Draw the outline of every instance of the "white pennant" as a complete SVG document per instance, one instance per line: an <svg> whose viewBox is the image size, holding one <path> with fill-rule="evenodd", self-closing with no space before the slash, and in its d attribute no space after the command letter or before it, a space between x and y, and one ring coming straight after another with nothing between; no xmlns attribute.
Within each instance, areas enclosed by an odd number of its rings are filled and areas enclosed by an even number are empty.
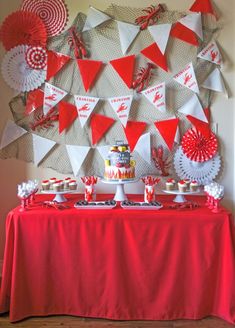
<svg viewBox="0 0 235 328"><path fill-rule="evenodd" d="M49 111L51 109L57 105L67 94L67 92L52 85L48 83L45 83L44 95L43 112L45 116Z"/></svg>
<svg viewBox="0 0 235 328"><path fill-rule="evenodd" d="M53 147L55 146L56 142L52 140L47 139L35 134L32 134L33 140L33 144L34 160L34 164L37 166Z"/></svg>
<svg viewBox="0 0 235 328"><path fill-rule="evenodd" d="M131 96L124 96L120 97L108 98L108 100L111 106L117 115L123 126L126 127L126 126L128 119L133 96L129 95Z"/></svg>
<svg viewBox="0 0 235 328"><path fill-rule="evenodd" d="M203 40L202 22L201 17L201 13L193 13L186 16L179 20L180 23L188 28L197 34L200 39Z"/></svg>
<svg viewBox="0 0 235 328"><path fill-rule="evenodd" d="M8 120L4 128L2 136L0 145L0 149L4 148L5 147L16 140L28 132L24 129L14 123L13 121L9 120Z"/></svg>
<svg viewBox="0 0 235 328"><path fill-rule="evenodd" d="M140 30L140 26L138 26L131 24L119 21L117 21L119 33L120 40L122 52L125 55L128 49L136 37Z"/></svg>
<svg viewBox="0 0 235 328"><path fill-rule="evenodd" d="M75 95L74 97L76 106L77 107L78 115L82 128L84 126L91 114L99 100L99 98L93 97L83 96L79 95Z"/></svg>
<svg viewBox="0 0 235 328"><path fill-rule="evenodd" d="M182 107L178 109L178 112L180 112L186 115L190 115L204 122L208 122L208 121L205 114L197 95L193 95Z"/></svg>
<svg viewBox="0 0 235 328"><path fill-rule="evenodd" d="M143 134L139 139L134 149L134 151L138 152L138 153L147 163L151 164L151 138L150 133L145 133L147 134Z"/></svg>
<svg viewBox="0 0 235 328"><path fill-rule="evenodd" d="M106 160L110 149L110 145L104 145L106 146L102 146L96 147L96 148L100 154L104 161L105 160Z"/></svg>
<svg viewBox="0 0 235 328"><path fill-rule="evenodd" d="M90 7L88 11L87 17L83 28L82 32L90 30L98 26L104 22L111 19L111 17L96 9L97 8Z"/></svg>
<svg viewBox="0 0 235 328"><path fill-rule="evenodd" d="M141 92L143 93L146 98L150 101L150 103L154 105L154 107L162 112L164 112L166 111L165 92L165 82L162 83L157 85L149 88Z"/></svg>
<svg viewBox="0 0 235 328"><path fill-rule="evenodd" d="M215 68L212 72L207 78L201 85L204 88L212 90L217 92L221 92L224 93L228 98L228 94L220 71L218 68Z"/></svg>
<svg viewBox="0 0 235 328"><path fill-rule="evenodd" d="M222 57L215 41L211 41L198 55L197 57L211 62L215 64L220 65L222 64Z"/></svg>
<svg viewBox="0 0 235 328"><path fill-rule="evenodd" d="M87 155L90 149L90 147L86 146L67 145L66 145L67 152L69 157L73 172L74 176L76 177Z"/></svg>
<svg viewBox="0 0 235 328"><path fill-rule="evenodd" d="M153 25L148 27L148 29L154 40L158 46L160 50L163 55L165 54L165 52L169 38L170 33L172 25L173 24L162 24L158 25Z"/></svg>
<svg viewBox="0 0 235 328"><path fill-rule="evenodd" d="M194 70L193 65L194 64L190 63L184 69L178 73L173 77L175 81L187 88L196 93L199 93L198 83L197 82Z"/></svg>

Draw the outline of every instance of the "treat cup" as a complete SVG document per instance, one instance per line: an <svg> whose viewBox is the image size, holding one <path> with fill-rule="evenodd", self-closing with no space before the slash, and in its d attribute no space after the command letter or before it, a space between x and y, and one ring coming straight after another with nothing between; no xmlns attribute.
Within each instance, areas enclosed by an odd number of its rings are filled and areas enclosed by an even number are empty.
<svg viewBox="0 0 235 328"><path fill-rule="evenodd" d="M90 201L95 201L96 199L96 197L95 188L93 184L89 185L85 185L85 200L89 202Z"/></svg>
<svg viewBox="0 0 235 328"><path fill-rule="evenodd" d="M145 185L144 196L144 202L149 203L153 201L155 201L155 190L154 185Z"/></svg>

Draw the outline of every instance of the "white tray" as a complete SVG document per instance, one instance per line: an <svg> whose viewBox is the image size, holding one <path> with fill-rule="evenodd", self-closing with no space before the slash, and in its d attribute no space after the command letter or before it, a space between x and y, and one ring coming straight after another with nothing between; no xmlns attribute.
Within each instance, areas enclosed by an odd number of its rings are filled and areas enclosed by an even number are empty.
<svg viewBox="0 0 235 328"><path fill-rule="evenodd" d="M60 203L65 202L68 200L63 196L66 194L76 193L80 192L77 190L73 190L67 189L62 191L48 190L41 190L39 191L43 194L50 194L55 195L54 199L52 200L57 202Z"/></svg>
<svg viewBox="0 0 235 328"><path fill-rule="evenodd" d="M91 202L97 204L95 205L82 205L74 204L74 207L78 209L90 209L94 210L97 209L95 210L113 209L116 205L117 204L111 205L96 205L100 203L105 203L101 201L97 202Z"/></svg>
<svg viewBox="0 0 235 328"><path fill-rule="evenodd" d="M155 205L143 205L142 204L144 204L144 202L135 202L141 204L142 205L138 205L134 206L135 205L123 205L122 203L120 204L123 209L128 210L158 210L162 208L163 206L164 205L159 206Z"/></svg>

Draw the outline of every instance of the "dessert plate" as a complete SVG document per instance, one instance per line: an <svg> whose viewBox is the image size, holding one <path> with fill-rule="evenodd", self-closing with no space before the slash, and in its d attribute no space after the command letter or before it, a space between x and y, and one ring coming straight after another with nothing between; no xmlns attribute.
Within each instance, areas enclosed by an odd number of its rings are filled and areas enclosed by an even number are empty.
<svg viewBox="0 0 235 328"><path fill-rule="evenodd" d="M100 209L104 210L105 209L111 209L115 207L116 205L116 201L112 200L113 201L99 201L95 202L78 201L78 202L74 204L74 207L78 209L96 209L96 210Z"/></svg>
<svg viewBox="0 0 235 328"><path fill-rule="evenodd" d="M125 201L120 203L121 207L126 210L158 210L162 208L164 206L160 203L155 201L155 202L148 203L144 202L139 202Z"/></svg>

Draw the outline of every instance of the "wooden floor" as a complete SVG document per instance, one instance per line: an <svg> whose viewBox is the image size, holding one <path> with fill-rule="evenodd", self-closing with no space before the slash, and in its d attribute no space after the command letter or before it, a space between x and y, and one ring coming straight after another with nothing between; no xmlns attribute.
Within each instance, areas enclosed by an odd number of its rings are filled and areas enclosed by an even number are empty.
<svg viewBox="0 0 235 328"><path fill-rule="evenodd" d="M9 322L9 316L0 316L0 327L7 328L11 327L22 328L35 328L33 327L42 328L108 328L223 328L234 327L234 325L228 323L222 320L213 318L208 318L201 320L192 321L192 320L161 321L117 321L94 319L87 319L69 316L55 316L36 318L32 318L21 321L13 324Z"/></svg>

